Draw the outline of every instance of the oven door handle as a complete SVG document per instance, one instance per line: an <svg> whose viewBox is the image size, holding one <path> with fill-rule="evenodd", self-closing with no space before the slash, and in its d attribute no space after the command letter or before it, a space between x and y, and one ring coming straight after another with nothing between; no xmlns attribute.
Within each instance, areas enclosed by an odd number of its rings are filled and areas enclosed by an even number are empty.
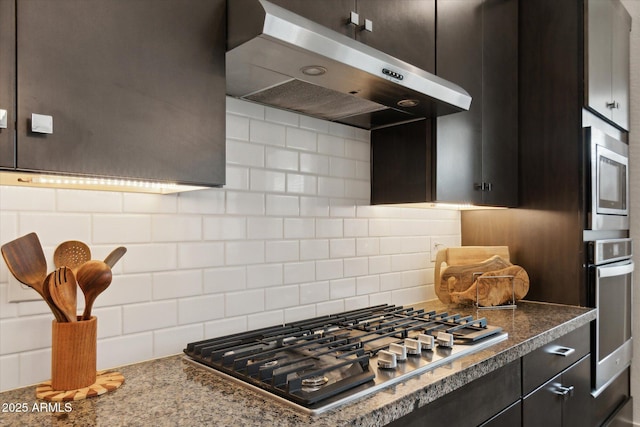
<svg viewBox="0 0 640 427"><path fill-rule="evenodd" d="M598 276L599 278L619 276L632 273L634 270L634 261L629 261L628 263L620 265L621 264L610 266L604 266L598 267Z"/></svg>

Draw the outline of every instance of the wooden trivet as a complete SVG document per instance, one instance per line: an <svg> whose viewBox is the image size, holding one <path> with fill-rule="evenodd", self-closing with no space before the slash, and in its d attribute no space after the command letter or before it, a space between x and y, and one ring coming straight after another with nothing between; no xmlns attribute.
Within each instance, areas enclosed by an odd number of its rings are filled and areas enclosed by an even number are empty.
<svg viewBox="0 0 640 427"><path fill-rule="evenodd" d="M124 383L124 376L118 372L108 371L98 371L95 383L87 387L79 389L62 391L58 390L53 390L51 386L51 380L45 382L38 385L36 389L36 398L55 402L64 401L75 401L97 396L110 392L118 388Z"/></svg>

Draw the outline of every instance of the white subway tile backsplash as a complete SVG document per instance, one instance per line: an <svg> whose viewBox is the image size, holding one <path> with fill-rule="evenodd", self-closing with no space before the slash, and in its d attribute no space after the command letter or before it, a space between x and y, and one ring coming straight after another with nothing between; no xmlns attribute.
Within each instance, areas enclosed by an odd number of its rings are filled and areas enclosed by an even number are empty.
<svg viewBox="0 0 640 427"><path fill-rule="evenodd" d="M256 289L254 290L250 290L239 292L226 293L225 305L225 316L230 317L244 315L264 311L265 307L265 289Z"/></svg>
<svg viewBox="0 0 640 427"><path fill-rule="evenodd" d="M254 120L250 120L249 132L250 134L250 141L270 145L280 146L285 147L285 126L269 122Z"/></svg>
<svg viewBox="0 0 640 427"><path fill-rule="evenodd" d="M179 270L161 273L157 273L153 275L153 300L172 299L198 295L202 294L203 286L203 281L202 270L198 269L192 270Z"/></svg>
<svg viewBox="0 0 640 427"><path fill-rule="evenodd" d="M283 235L283 218L263 217L251 217L247 219L247 234L249 239L282 239Z"/></svg>
<svg viewBox="0 0 640 427"><path fill-rule="evenodd" d="M283 273L283 268L282 264L260 264L260 265L247 266L247 288L263 288L280 285L284 284Z"/></svg>
<svg viewBox="0 0 640 427"><path fill-rule="evenodd" d="M173 328L159 330L153 332L153 353L154 357L164 356L174 354L180 354L184 348L186 343L203 340L203 326L200 322L200 324L189 325Z"/></svg>
<svg viewBox="0 0 640 427"><path fill-rule="evenodd" d="M249 139L249 126L250 120L246 117L241 117L233 115L227 114L226 121L226 137L234 139L247 140Z"/></svg>
<svg viewBox="0 0 640 427"><path fill-rule="evenodd" d="M157 242L174 242L198 240L202 239L202 219L198 216L181 216L173 215L169 216L163 215L156 215L151 218L152 241Z"/></svg>
<svg viewBox="0 0 640 427"><path fill-rule="evenodd" d="M178 305L176 300L169 300L149 303L128 305L123 308L123 332L127 334L140 332L163 328L177 325L177 309Z"/></svg>
<svg viewBox="0 0 640 427"><path fill-rule="evenodd" d="M175 194L171 195L149 194L137 193L123 193L123 211L131 213L173 213L177 212L178 201L179 195Z"/></svg>
<svg viewBox="0 0 640 427"><path fill-rule="evenodd" d="M299 157L298 152L294 151L271 147L266 147L266 167L271 169L288 170L298 171L299 167Z"/></svg>
<svg viewBox="0 0 640 427"><path fill-rule="evenodd" d="M284 312L281 310L274 311L269 311L261 313L257 313L252 315L247 316L248 326L249 330L257 329L266 327L270 327L276 325L282 325L284 322Z"/></svg>
<svg viewBox="0 0 640 427"><path fill-rule="evenodd" d="M329 156L321 155L313 153L300 153L299 171L312 174L319 175L329 175Z"/></svg>
<svg viewBox="0 0 640 427"><path fill-rule="evenodd" d="M307 175L292 173L287 173L287 180L286 189L287 193L303 194L310 195L316 194L317 190L317 177L312 175Z"/></svg>
<svg viewBox="0 0 640 427"><path fill-rule="evenodd" d="M0 355L5 355L30 350L34 350L50 346L51 342L51 328L52 316L48 315L39 315L26 317L8 319L4 319L0 324Z"/></svg>
<svg viewBox="0 0 640 427"><path fill-rule="evenodd" d="M39 188L32 188L8 186L0 186L0 198L3 211L36 211L49 212L55 210L56 206L56 194L54 190Z"/></svg>
<svg viewBox="0 0 640 427"><path fill-rule="evenodd" d="M287 284L301 283L313 281L315 277L315 263L312 261L306 261L304 262L292 263L288 263L284 265L284 283Z"/></svg>
<svg viewBox="0 0 640 427"><path fill-rule="evenodd" d="M288 307L293 307L298 305L300 301L300 287L297 285L292 285L290 286L286 286L269 288L265 290L265 310L271 310L280 309Z"/></svg>
<svg viewBox="0 0 640 427"><path fill-rule="evenodd" d="M317 148L317 133L309 130L288 127L286 130L286 147L301 150L315 152Z"/></svg>
<svg viewBox="0 0 640 427"><path fill-rule="evenodd" d="M97 366L98 370L107 369L114 367L151 359L154 356L153 351L153 332L144 333L132 334L98 341L97 348Z"/></svg>
<svg viewBox="0 0 640 427"><path fill-rule="evenodd" d="M240 317L232 317L205 323L204 326L204 339L214 338L245 331L247 330L247 319L245 315Z"/></svg>
<svg viewBox="0 0 640 427"><path fill-rule="evenodd" d="M276 262L299 261L301 253L299 240L279 240L275 241L266 241L266 262L271 263Z"/></svg>
<svg viewBox="0 0 640 427"><path fill-rule="evenodd" d="M213 217L203 217L203 238L206 240L232 240L245 239L247 236L247 221L245 217L236 217L217 216Z"/></svg>
<svg viewBox="0 0 640 427"><path fill-rule="evenodd" d="M232 291L238 291L247 288L247 269L243 266L239 267L227 267L208 269L204 270L203 276L204 284L204 294L220 293Z"/></svg>
<svg viewBox="0 0 640 427"><path fill-rule="evenodd" d="M226 243L226 265L242 265L264 263L265 261L265 246L264 241L232 241Z"/></svg>
<svg viewBox="0 0 640 427"><path fill-rule="evenodd" d="M238 215L263 215L265 212L265 198L263 193L251 193L245 192L227 191L226 212L227 214Z"/></svg>
<svg viewBox="0 0 640 427"><path fill-rule="evenodd" d="M40 350L31 352L27 352L20 354L20 362L19 373L21 382L28 384L35 384L39 382L44 378L51 378L51 350L49 349Z"/></svg>
<svg viewBox="0 0 640 427"><path fill-rule="evenodd" d="M208 295L199 297L183 298L178 300L178 324L182 325L187 324L200 323L217 319L223 318L225 311L225 302L224 295Z"/></svg>
<svg viewBox="0 0 640 427"><path fill-rule="evenodd" d="M322 154L325 154L333 156L341 157L345 155L345 142L344 138L335 135L319 134L317 143L317 151Z"/></svg>
<svg viewBox="0 0 640 427"><path fill-rule="evenodd" d="M21 383L20 378L20 356L16 354L12 355L0 357L0 390L7 390L16 388L21 385L30 384L26 382ZM36 381L40 381L43 377L41 377Z"/></svg>
<svg viewBox="0 0 640 427"><path fill-rule="evenodd" d="M460 212L370 205L370 132L227 97L226 187L169 195L38 189L0 186L0 245L34 230L39 236L51 268L54 248L65 239L86 240L98 260L119 244L128 247L128 252L115 268L112 285L97 298L93 313L99 318L98 368L105 369L180 352L187 342L383 303L407 304L436 297L433 288L433 266L429 258L433 239L460 242ZM51 313L43 301L7 303L6 288L13 277L0 262L0 390L48 379ZM47 373L27 368L36 363L47 368Z"/></svg>
<svg viewBox="0 0 640 427"><path fill-rule="evenodd" d="M247 167L264 167L265 163L265 150L264 146L235 140L227 140L226 145L226 163L234 165L241 165Z"/></svg>
<svg viewBox="0 0 640 427"><path fill-rule="evenodd" d="M321 302L330 300L330 286L329 281L324 281L320 282L307 283L300 285L300 304L308 304Z"/></svg>
<svg viewBox="0 0 640 427"><path fill-rule="evenodd" d="M324 259L329 258L329 241L326 239L314 239L310 240L300 240L300 260Z"/></svg>
<svg viewBox="0 0 640 427"><path fill-rule="evenodd" d="M109 215L93 215L92 239L92 243L98 244L113 243L121 244L130 243L142 243L151 241L151 233L152 215L129 214L125 215Z"/></svg>
<svg viewBox="0 0 640 427"><path fill-rule="evenodd" d="M283 172L259 169L251 169L250 174L250 188L252 191L265 192L285 192L287 175Z"/></svg>
<svg viewBox="0 0 640 427"><path fill-rule="evenodd" d="M298 216L300 212L299 196L272 194L266 195L266 214L270 216Z"/></svg>

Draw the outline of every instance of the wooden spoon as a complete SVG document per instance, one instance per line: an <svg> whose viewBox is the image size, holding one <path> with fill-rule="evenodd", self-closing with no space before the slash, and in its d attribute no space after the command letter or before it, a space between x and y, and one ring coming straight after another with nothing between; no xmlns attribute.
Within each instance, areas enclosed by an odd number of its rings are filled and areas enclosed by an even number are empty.
<svg viewBox="0 0 640 427"><path fill-rule="evenodd" d="M53 302L64 315L68 322L73 322L77 321L77 289L78 285L75 276L70 268L66 267L60 267L53 272L48 283L48 291Z"/></svg>
<svg viewBox="0 0 640 427"><path fill-rule="evenodd" d="M112 272L110 267L103 261L92 260L85 263L78 269L77 276L78 284L83 292L85 299L85 308L82 317L83 320L89 320L91 316L91 310L96 297L106 289L110 285L112 278Z"/></svg>
<svg viewBox="0 0 640 427"><path fill-rule="evenodd" d="M16 279L22 283L36 290L40 295L44 297L43 284L45 278L47 269L46 260L39 240L36 233L30 233L5 244L1 248L2 255L9 269Z"/></svg>
<svg viewBox="0 0 640 427"><path fill-rule="evenodd" d="M91 252L89 247L83 242L75 240L70 240L62 243L54 250L54 265L58 268L65 266L71 268L75 273L80 266L91 259Z"/></svg>
<svg viewBox="0 0 640 427"><path fill-rule="evenodd" d="M111 268L115 267L114 266L121 257L125 254L127 250L126 247L121 246L115 249L105 258L104 262Z"/></svg>

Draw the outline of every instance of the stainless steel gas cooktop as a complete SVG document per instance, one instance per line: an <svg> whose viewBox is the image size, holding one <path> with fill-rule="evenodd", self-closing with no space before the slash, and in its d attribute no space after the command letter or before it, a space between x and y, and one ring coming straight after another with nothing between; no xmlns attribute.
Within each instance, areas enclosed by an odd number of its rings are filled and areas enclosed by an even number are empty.
<svg viewBox="0 0 640 427"><path fill-rule="evenodd" d="M390 305L381 305L206 340L189 343L184 351L188 359L211 369L217 373L275 397L312 414L321 413L419 374L449 363L457 358L481 350L508 338L501 328L486 325L487 319Z"/></svg>

